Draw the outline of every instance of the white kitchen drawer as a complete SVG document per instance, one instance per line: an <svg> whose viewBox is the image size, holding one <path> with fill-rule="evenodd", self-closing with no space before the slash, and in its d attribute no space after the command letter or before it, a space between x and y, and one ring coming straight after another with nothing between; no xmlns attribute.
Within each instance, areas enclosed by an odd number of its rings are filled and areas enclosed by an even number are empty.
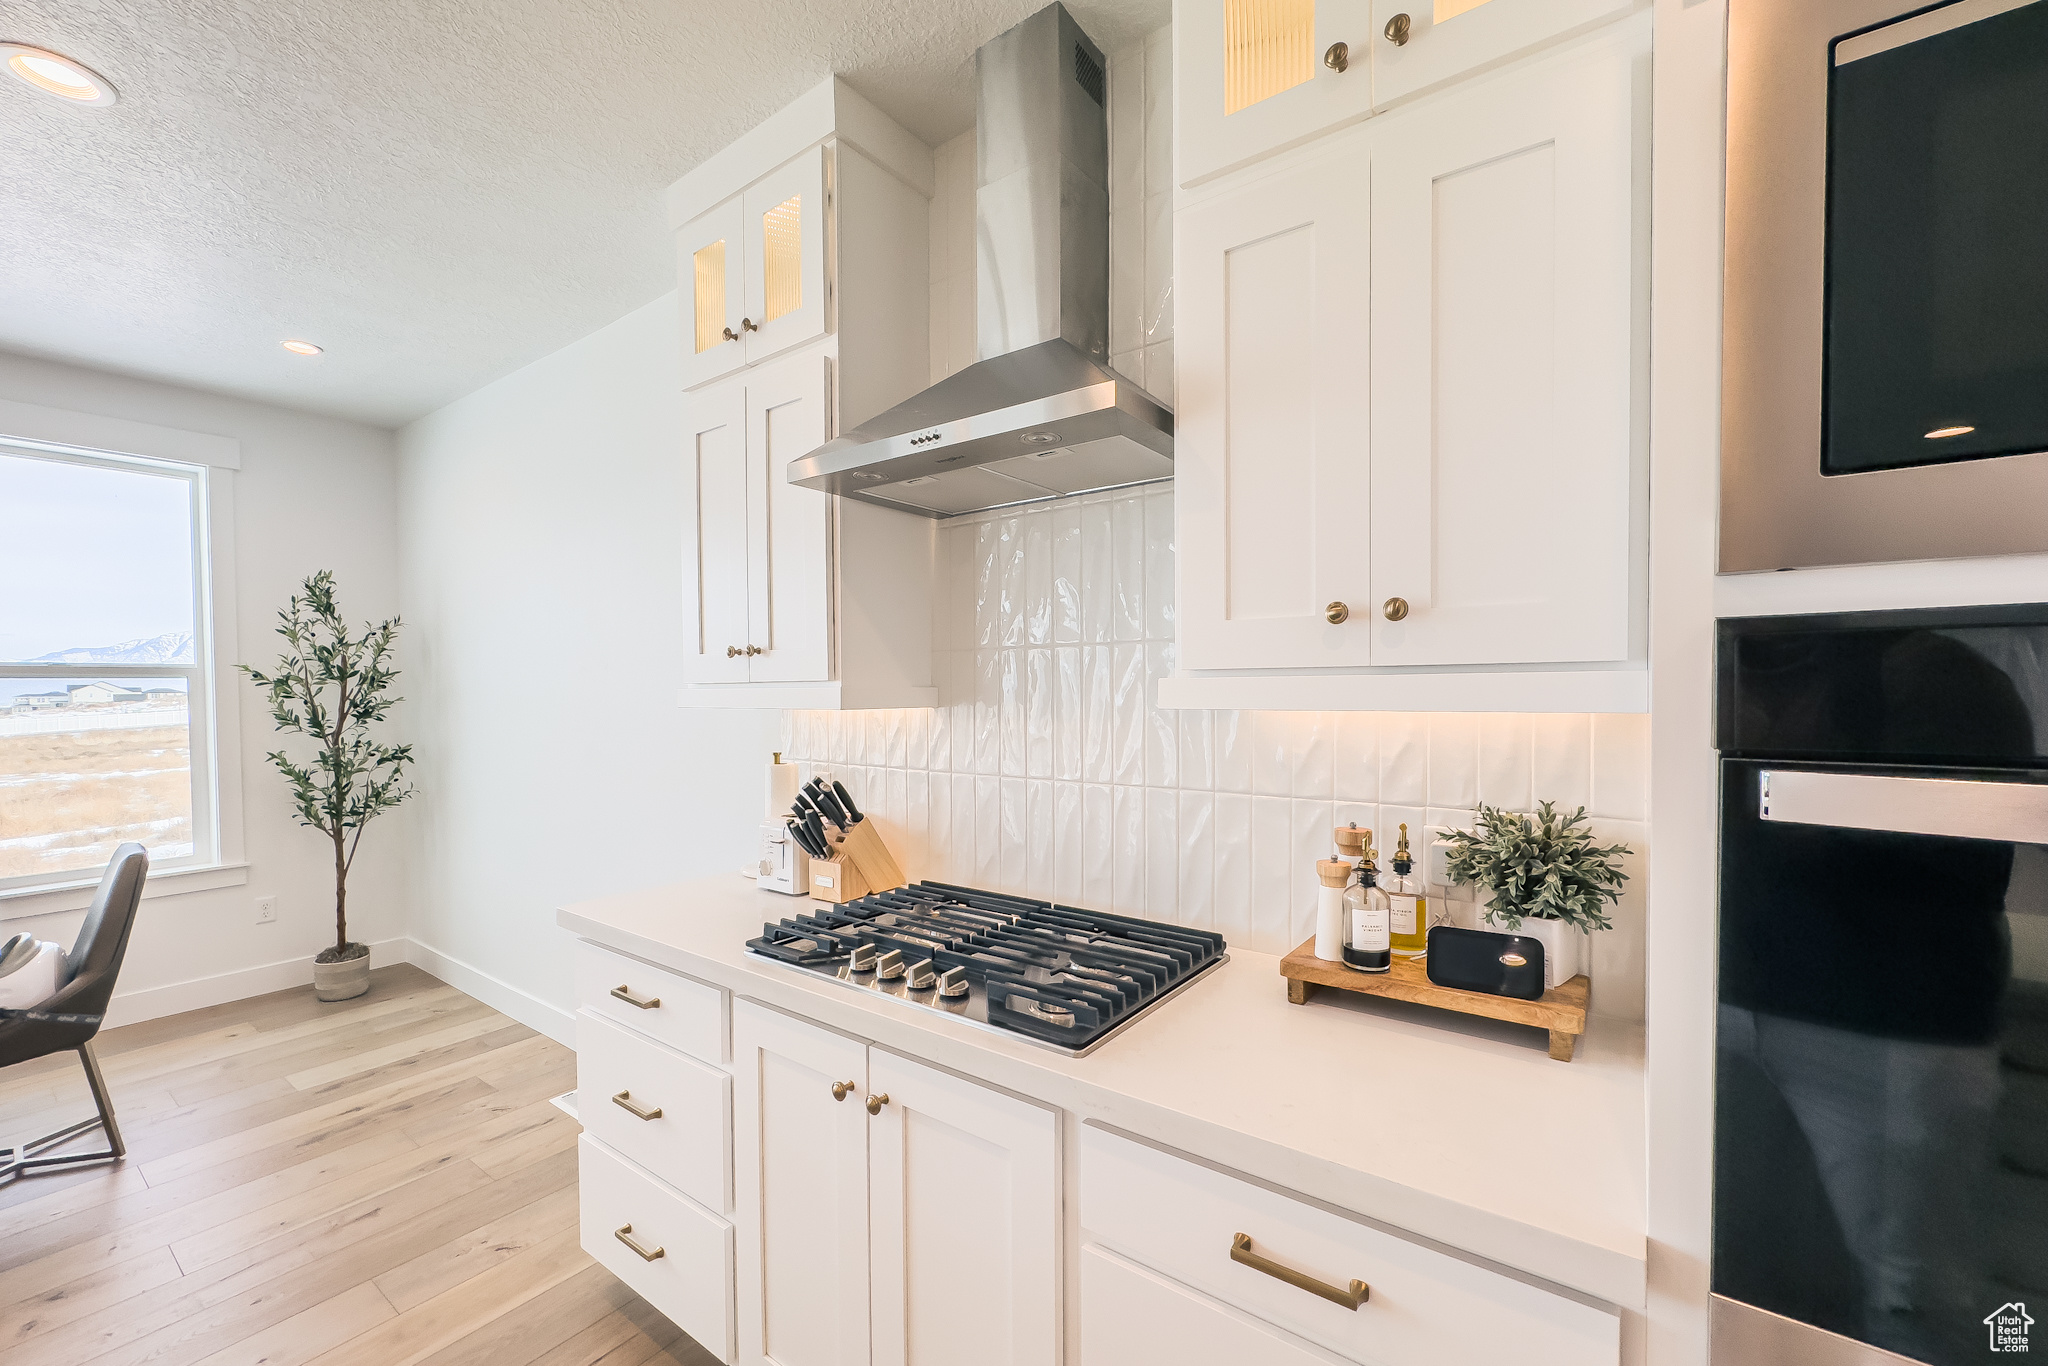
<svg viewBox="0 0 2048 1366"><path fill-rule="evenodd" d="M718 988L585 941L578 944L577 995L579 1005L704 1061L723 1064L729 1060L726 994Z"/></svg>
<svg viewBox="0 0 2048 1366"><path fill-rule="evenodd" d="M723 1214L730 1210L731 1076L613 1024L585 1009L578 1016L578 1108L585 1130L703 1205Z"/></svg>
<svg viewBox="0 0 2048 1366"><path fill-rule="evenodd" d="M1084 1127L1081 1140L1083 1235L1161 1273L1348 1357L1380 1366L1481 1366L1512 1359L1519 1366L1615 1366L1620 1356L1618 1315L1537 1287L1099 1129ZM1248 1233L1251 1253L1338 1289L1355 1279L1369 1286L1368 1301L1353 1310L1232 1259L1233 1239Z"/></svg>
<svg viewBox="0 0 2048 1366"><path fill-rule="evenodd" d="M587 1134L579 1139L581 1239L583 1249L702 1346L728 1364L735 1360L733 1292L734 1254L732 1225L663 1186ZM627 1237L653 1257L650 1261L622 1240Z"/></svg>
<svg viewBox="0 0 2048 1366"><path fill-rule="evenodd" d="M1081 1366L1285 1366L1327 1366L1328 1356L1305 1348L1270 1329L1094 1246L1081 1251Z"/></svg>

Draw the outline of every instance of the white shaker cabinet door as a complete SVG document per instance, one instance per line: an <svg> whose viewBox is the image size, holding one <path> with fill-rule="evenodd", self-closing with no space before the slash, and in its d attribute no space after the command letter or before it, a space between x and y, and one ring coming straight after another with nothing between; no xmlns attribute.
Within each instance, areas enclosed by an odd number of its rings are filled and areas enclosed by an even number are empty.
<svg viewBox="0 0 2048 1366"><path fill-rule="evenodd" d="M1186 187L1370 114L1373 103L1371 60L1371 0L1180 0L1173 6L1175 182Z"/></svg>
<svg viewBox="0 0 2048 1366"><path fill-rule="evenodd" d="M1644 4L1646 0L1373 0L1371 62L1375 104L1380 108L1612 18Z"/></svg>
<svg viewBox="0 0 2048 1366"><path fill-rule="evenodd" d="M682 384L688 390L734 371L746 362L745 296L748 271L745 213L741 199L736 197L692 220L677 232L682 323Z"/></svg>
<svg viewBox="0 0 2048 1366"><path fill-rule="evenodd" d="M751 655L747 676L752 683L825 681L831 677L831 495L789 483L787 465L823 445L829 433L830 359L813 352L747 371L745 378L748 479L748 588Z"/></svg>
<svg viewBox="0 0 2048 1366"><path fill-rule="evenodd" d="M869 1093L880 1099L869 1138L874 1366L971 1360L978 1366L1056 1366L1060 1358L1060 1197L1057 1116L1053 1111L876 1049L869 1058Z"/></svg>
<svg viewBox="0 0 2048 1366"><path fill-rule="evenodd" d="M1378 249L1369 243L1370 157L1363 137L1347 133L1311 159L1183 210L1177 224L1177 556L1180 665L1189 670L1361 666L1371 662L1368 433L1370 268Z"/></svg>
<svg viewBox="0 0 2048 1366"><path fill-rule="evenodd" d="M1624 661L1631 653L1632 594L1640 588L1636 531L1642 476L1634 396L1636 61L1647 61L1647 30L1633 23L1557 57L1376 122L1372 216L1372 472L1373 664L1383 666Z"/></svg>
<svg viewBox="0 0 2048 1366"><path fill-rule="evenodd" d="M737 378L686 398L683 461L683 571L687 625L684 673L690 683L743 683L748 678L749 604L749 483L744 382Z"/></svg>
<svg viewBox="0 0 2048 1366"><path fill-rule="evenodd" d="M743 1000L734 1007L735 1201L739 1359L748 1366L864 1366L869 1360L868 1172L865 1047L864 1043Z"/></svg>

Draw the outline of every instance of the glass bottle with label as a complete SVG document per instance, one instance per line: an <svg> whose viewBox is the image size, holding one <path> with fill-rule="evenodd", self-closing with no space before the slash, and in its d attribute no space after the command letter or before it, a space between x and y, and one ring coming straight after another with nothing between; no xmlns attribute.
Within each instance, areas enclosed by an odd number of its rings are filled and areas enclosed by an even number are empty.
<svg viewBox="0 0 2048 1366"><path fill-rule="evenodd" d="M1391 946L1389 934L1389 904L1386 892L1377 885L1377 869L1374 861L1375 851L1367 843L1354 882L1344 893L1345 931L1342 958L1347 967L1370 973L1386 973L1391 967Z"/></svg>
<svg viewBox="0 0 2048 1366"><path fill-rule="evenodd" d="M1406 823L1400 826L1398 845L1389 865L1393 878L1386 891L1390 906L1390 936L1392 952L1397 956L1410 959L1419 959L1425 956L1428 948L1429 910L1423 884L1411 877L1413 868Z"/></svg>

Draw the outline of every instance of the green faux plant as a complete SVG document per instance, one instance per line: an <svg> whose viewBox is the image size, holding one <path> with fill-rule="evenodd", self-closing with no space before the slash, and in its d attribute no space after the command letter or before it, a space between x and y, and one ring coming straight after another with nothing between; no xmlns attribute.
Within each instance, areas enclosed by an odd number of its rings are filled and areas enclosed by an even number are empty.
<svg viewBox="0 0 2048 1366"><path fill-rule="evenodd" d="M364 827L376 816L403 803L414 791L402 779L413 758L411 745L385 745L371 733L399 699L388 692L398 673L388 665L400 623L397 618L366 626L362 635L353 636L337 605L333 574L324 570L309 577L279 613L277 632L289 646L271 673L239 666L267 694L275 727L280 733L305 735L318 746L308 763L297 762L281 749L266 755L289 783L299 823L328 835L334 850L336 943L319 954L315 962L329 963L360 957L368 948L348 941L346 914L346 882Z"/></svg>
<svg viewBox="0 0 2048 1366"><path fill-rule="evenodd" d="M1604 905L1618 901L1620 887L1627 879L1617 860L1632 852L1624 843L1603 847L1593 845L1583 806L1568 816L1559 816L1552 802L1543 801L1534 817L1481 805L1475 831L1449 831L1447 869L1454 883L1478 887L1492 893L1487 919L1512 931L1520 930L1524 918L1561 921L1586 933L1611 927Z"/></svg>

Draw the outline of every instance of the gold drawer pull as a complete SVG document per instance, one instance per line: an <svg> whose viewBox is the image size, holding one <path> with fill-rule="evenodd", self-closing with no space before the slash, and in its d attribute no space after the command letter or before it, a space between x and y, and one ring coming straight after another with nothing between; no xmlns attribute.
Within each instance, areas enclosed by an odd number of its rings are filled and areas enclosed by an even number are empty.
<svg viewBox="0 0 2048 1366"><path fill-rule="evenodd" d="M865 1101L865 1107L871 1116L878 1116L881 1112L882 1108L889 1104L890 1098L886 1093L872 1095Z"/></svg>
<svg viewBox="0 0 2048 1366"><path fill-rule="evenodd" d="M1252 1251L1251 1235L1239 1232L1233 1235L1230 1256L1232 1260L1347 1308L1356 1310L1369 1299L1370 1290L1367 1284L1356 1279L1350 1280L1348 1289L1341 1289L1279 1264Z"/></svg>
<svg viewBox="0 0 2048 1366"><path fill-rule="evenodd" d="M835 1101L842 1101L858 1087L854 1081L832 1083L830 1089Z"/></svg>
<svg viewBox="0 0 2048 1366"><path fill-rule="evenodd" d="M623 984L611 990L611 996L643 1010L658 1008L661 1002L659 997L645 998L635 996L627 985Z"/></svg>
<svg viewBox="0 0 2048 1366"><path fill-rule="evenodd" d="M616 1094L611 1098L614 1103L639 1119L646 1121L661 1119L664 1111L659 1107L644 1109L630 1100L630 1091L626 1090Z"/></svg>
<svg viewBox="0 0 2048 1366"><path fill-rule="evenodd" d="M653 1261L665 1257L665 1247L657 1247L650 1251L630 1236L633 1226L629 1223L615 1230L615 1238L626 1246L645 1261Z"/></svg>

